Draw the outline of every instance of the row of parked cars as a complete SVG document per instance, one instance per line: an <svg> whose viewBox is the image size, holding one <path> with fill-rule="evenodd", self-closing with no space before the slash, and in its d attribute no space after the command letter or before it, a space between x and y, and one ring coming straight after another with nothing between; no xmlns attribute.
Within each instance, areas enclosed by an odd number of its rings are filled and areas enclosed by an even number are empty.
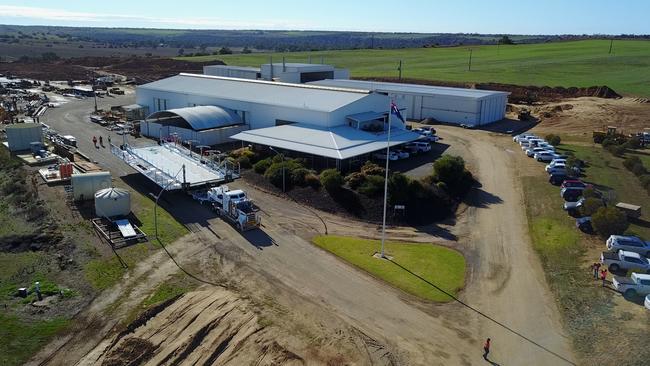
<svg viewBox="0 0 650 366"><path fill-rule="evenodd" d="M644 240L635 236L631 236L611 235L605 243L607 250L601 254L601 263L608 268L611 273L619 273L622 271L633 271L630 277L614 275L612 283L615 290L623 294L626 298L634 298L640 295L645 296L644 306L650 310L650 242Z"/></svg>
<svg viewBox="0 0 650 366"><path fill-rule="evenodd" d="M606 251L602 252L600 261L612 274L633 271L630 277L615 275L612 282L614 288L628 298L633 298L640 295L645 296L644 306L650 310L650 242L634 236L611 235L606 242ZM542 139L532 134L524 134L513 137L513 141L517 142L528 156L542 162L548 162L544 170L549 174L549 183L561 186L560 195L565 201L563 207L571 216L576 217L576 225L581 231L592 232L591 217L581 217L580 210L585 201L583 194L587 188L593 188L593 186L584 182L578 178L580 174L580 168L570 169L566 163L567 156L556 153L555 148ZM606 204L599 192L594 190L595 197L601 199Z"/></svg>
<svg viewBox="0 0 650 366"><path fill-rule="evenodd" d="M423 128L416 128L411 130L421 135L419 139L415 141L402 145L390 149L388 157L385 150L380 150L371 155L373 158L379 160L384 160L388 159L394 161L409 158L410 156L428 152L431 150L430 142L436 142L440 139L436 134L436 130L432 127L427 129Z"/></svg>

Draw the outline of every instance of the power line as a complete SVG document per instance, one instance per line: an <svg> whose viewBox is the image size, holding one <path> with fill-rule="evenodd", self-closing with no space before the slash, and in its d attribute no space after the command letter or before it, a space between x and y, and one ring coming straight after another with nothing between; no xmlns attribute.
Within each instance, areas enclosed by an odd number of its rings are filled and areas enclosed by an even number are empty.
<svg viewBox="0 0 650 366"><path fill-rule="evenodd" d="M456 297L437 286L426 279L404 267L398 263L391 259L387 259L391 262L399 267L445 294L454 300L472 311L518 336L548 353L553 355L571 365L576 365L574 362L555 352L542 345L519 332L511 328L505 324L493 318L479 310L462 301Z"/></svg>

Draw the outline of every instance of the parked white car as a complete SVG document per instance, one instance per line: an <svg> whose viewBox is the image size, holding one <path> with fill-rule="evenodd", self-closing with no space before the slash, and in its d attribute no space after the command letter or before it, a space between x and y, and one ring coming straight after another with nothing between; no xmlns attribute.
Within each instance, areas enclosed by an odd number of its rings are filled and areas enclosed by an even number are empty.
<svg viewBox="0 0 650 366"><path fill-rule="evenodd" d="M611 235L606 242L606 246L608 251L613 251L613 252L621 250L629 251L638 253L647 257L650 257L650 242L645 241L635 236L631 236Z"/></svg>
<svg viewBox="0 0 650 366"><path fill-rule="evenodd" d="M425 131L427 130L423 131L415 131L418 133L422 136L421 139L430 142L435 142L439 140L439 137L430 131Z"/></svg>
<svg viewBox="0 0 650 366"><path fill-rule="evenodd" d="M391 151L393 152L397 155L399 159L404 159L409 158L410 154L406 150L400 149L395 149Z"/></svg>
<svg viewBox="0 0 650 366"><path fill-rule="evenodd" d="M373 157L374 158L380 160L386 160L386 152L384 151L382 152L377 152L372 155ZM391 151L389 155L389 160L392 161L398 160L399 158L397 154L395 152Z"/></svg>
<svg viewBox="0 0 650 366"><path fill-rule="evenodd" d="M531 147L526 150L526 155L529 157L534 157L535 154L541 152L547 151L546 149L538 147Z"/></svg>
<svg viewBox="0 0 650 366"><path fill-rule="evenodd" d="M552 161L555 157L554 153L549 151L542 151L535 154L534 154L533 158L538 161L541 162L548 162Z"/></svg>
<svg viewBox="0 0 650 366"><path fill-rule="evenodd" d="M647 295L645 298L644 304L646 308L646 309L650 310L650 295Z"/></svg>
<svg viewBox="0 0 650 366"><path fill-rule="evenodd" d="M404 145L405 149L409 150L410 153L415 154L413 153L427 152L431 150L431 145L426 142L417 141L409 143L408 143Z"/></svg>
<svg viewBox="0 0 650 366"><path fill-rule="evenodd" d="M536 137L537 136L533 134L523 133L525 134L520 134L513 137L513 142L519 142L527 139Z"/></svg>
<svg viewBox="0 0 650 366"><path fill-rule="evenodd" d="M634 297L638 295L650 295L650 275L646 274L632 273L631 277L615 276L612 281L614 289L623 294L629 298Z"/></svg>
<svg viewBox="0 0 650 366"><path fill-rule="evenodd" d="M546 172L549 173L554 169L558 170L556 169L566 170L566 166L564 162L553 163L553 161L550 162L552 163L547 164L545 168Z"/></svg>
<svg viewBox="0 0 650 366"><path fill-rule="evenodd" d="M556 158L552 160L550 164L551 164L554 165L552 164L562 163L566 165L566 163L567 159L565 158Z"/></svg>
<svg viewBox="0 0 650 366"><path fill-rule="evenodd" d="M555 152L555 148L554 146L547 143L547 142L537 143L537 147L541 147L547 149L547 150Z"/></svg>
<svg viewBox="0 0 650 366"><path fill-rule="evenodd" d="M531 148L531 146L529 142L525 141L524 140L521 144L521 148L524 152L530 148Z"/></svg>

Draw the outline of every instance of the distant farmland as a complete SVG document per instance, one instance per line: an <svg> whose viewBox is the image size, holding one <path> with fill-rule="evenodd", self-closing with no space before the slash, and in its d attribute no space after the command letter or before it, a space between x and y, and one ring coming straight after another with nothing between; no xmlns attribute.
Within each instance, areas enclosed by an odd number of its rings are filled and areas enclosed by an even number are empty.
<svg viewBox="0 0 650 366"><path fill-rule="evenodd" d="M569 42L556 42L540 44L487 46L472 46L472 70L468 71L469 47L400 49L394 50L358 50L249 54L191 57L182 58L183 60L204 61L219 59L230 65L255 66L268 62L271 55L275 62L281 62L284 56L288 62L307 62L311 55L313 63L319 63L322 57L326 63L350 69L352 77L376 77L397 76L399 59L403 61L403 77L445 81L476 82L494 82L523 85L579 87L606 85L623 95L650 96L650 41L618 40L614 41L612 53L609 53L610 40L589 40Z"/></svg>

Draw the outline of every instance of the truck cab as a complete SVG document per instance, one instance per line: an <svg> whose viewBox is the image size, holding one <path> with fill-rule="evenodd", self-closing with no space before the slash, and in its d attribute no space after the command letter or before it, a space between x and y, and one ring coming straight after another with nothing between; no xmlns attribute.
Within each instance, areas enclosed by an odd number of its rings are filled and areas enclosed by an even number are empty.
<svg viewBox="0 0 650 366"><path fill-rule="evenodd" d="M230 190L228 186L222 184L222 186L211 188L208 192L208 197L213 204L215 211L221 216L234 223L240 231L244 231L258 227L261 223L259 212L243 190Z"/></svg>

